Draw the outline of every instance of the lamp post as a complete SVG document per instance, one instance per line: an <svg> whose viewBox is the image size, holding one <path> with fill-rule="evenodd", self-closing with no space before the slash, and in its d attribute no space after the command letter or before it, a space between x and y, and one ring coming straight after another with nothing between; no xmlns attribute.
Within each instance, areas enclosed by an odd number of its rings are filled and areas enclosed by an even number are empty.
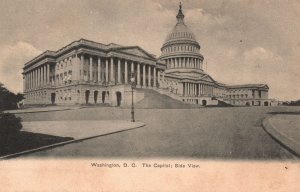
<svg viewBox="0 0 300 192"><path fill-rule="evenodd" d="M131 90L132 94L132 98L131 109L131 122L135 122L134 113L134 108L133 95L133 91L135 87L136 84L135 79L135 75L133 71L131 74L131 78L130 81L132 92Z"/></svg>

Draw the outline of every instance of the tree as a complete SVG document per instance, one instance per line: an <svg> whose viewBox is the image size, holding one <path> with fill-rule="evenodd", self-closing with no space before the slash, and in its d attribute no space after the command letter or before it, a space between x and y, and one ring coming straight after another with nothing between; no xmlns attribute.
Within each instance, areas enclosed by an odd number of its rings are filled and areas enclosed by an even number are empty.
<svg viewBox="0 0 300 192"><path fill-rule="evenodd" d="M12 109L16 109L17 107L17 103L24 99L24 97L22 93L15 94L11 92L0 82L0 111Z"/></svg>

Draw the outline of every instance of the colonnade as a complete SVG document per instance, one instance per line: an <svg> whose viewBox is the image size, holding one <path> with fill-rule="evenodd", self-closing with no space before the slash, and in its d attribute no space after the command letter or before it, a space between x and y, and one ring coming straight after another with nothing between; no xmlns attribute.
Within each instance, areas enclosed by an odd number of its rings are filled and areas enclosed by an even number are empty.
<svg viewBox="0 0 300 192"><path fill-rule="evenodd" d="M186 82L184 83L183 84L183 96L195 96L207 95L211 96L215 95L216 89L218 88L216 88L212 85L200 83L192 83Z"/></svg>
<svg viewBox="0 0 300 192"><path fill-rule="evenodd" d="M126 84L130 83L131 73L135 74L135 82L138 87L157 87L160 73L160 71L156 69L156 65L115 57L101 57L92 55L76 54L68 58L57 62L54 70L50 72L50 67L49 62L24 73L24 80L25 90L29 90L38 88L48 84L57 85L63 84L66 81L80 81L92 83L96 83L109 85Z"/></svg>
<svg viewBox="0 0 300 192"><path fill-rule="evenodd" d="M85 66L85 57L81 54L79 65L79 70L77 70L78 78L80 80L88 81L92 81L100 83L105 83L109 85L126 84L131 83L131 74L134 74L135 80L136 85L139 86L156 87L159 73L155 65L129 60L124 59L115 57L99 57L95 58L94 56L88 56L88 70ZM96 73L98 75L92 75ZM88 71L87 73L86 68Z"/></svg>
<svg viewBox="0 0 300 192"><path fill-rule="evenodd" d="M203 65L203 61L199 58L187 57L173 57L175 58L171 58L165 59L166 64L168 69L173 68L187 68L202 69Z"/></svg>
<svg viewBox="0 0 300 192"><path fill-rule="evenodd" d="M46 85L49 83L50 71L50 65L51 64L47 63L45 64L44 64L28 71L23 75L24 81L24 85L25 85L24 89L26 90L38 88Z"/></svg>

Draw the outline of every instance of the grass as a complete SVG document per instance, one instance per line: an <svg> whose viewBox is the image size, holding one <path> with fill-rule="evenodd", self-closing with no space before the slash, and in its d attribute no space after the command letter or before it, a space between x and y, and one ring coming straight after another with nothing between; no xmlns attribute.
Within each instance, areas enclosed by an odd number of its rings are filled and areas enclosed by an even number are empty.
<svg viewBox="0 0 300 192"><path fill-rule="evenodd" d="M45 146L70 140L74 139L70 137L61 137L42 134L41 134L22 131L17 134L11 135L7 135L5 139L1 138L0 145L0 156L3 156L11 154L28 150Z"/></svg>

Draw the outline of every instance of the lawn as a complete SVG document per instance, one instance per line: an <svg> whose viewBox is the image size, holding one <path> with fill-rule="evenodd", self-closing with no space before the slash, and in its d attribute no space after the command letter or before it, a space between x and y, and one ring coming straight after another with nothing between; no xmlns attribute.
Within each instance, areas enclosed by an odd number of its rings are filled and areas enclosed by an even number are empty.
<svg viewBox="0 0 300 192"><path fill-rule="evenodd" d="M0 147L0 156L3 156L11 154L28 150L53 144L62 142L74 139L70 137L60 137L42 134L41 134L22 131L17 134L7 136L6 139L2 139L2 137L1 136Z"/></svg>

